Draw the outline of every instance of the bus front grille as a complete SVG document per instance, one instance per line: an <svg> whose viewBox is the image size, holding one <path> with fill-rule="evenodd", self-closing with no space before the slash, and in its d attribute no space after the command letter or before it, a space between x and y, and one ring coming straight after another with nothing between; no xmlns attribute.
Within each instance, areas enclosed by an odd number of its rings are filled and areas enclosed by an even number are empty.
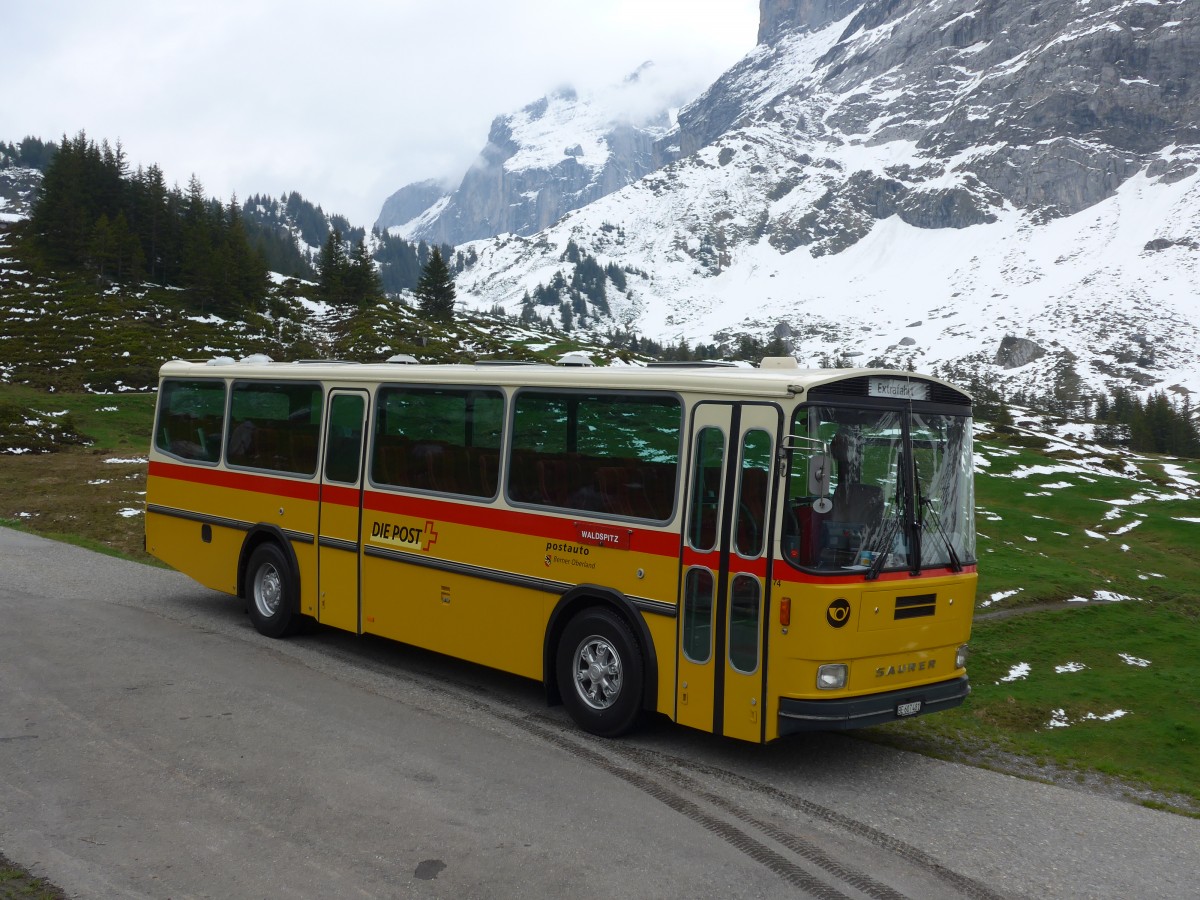
<svg viewBox="0 0 1200 900"><path fill-rule="evenodd" d="M934 616L936 609L936 594L926 594L897 597L895 603L894 620L901 620L921 617Z"/></svg>

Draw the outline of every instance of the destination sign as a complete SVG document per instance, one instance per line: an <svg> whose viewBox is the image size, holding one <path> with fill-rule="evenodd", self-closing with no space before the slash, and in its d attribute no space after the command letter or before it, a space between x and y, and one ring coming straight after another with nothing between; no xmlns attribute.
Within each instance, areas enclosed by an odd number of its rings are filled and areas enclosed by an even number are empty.
<svg viewBox="0 0 1200 900"><path fill-rule="evenodd" d="M929 399L929 387L927 383L894 378L878 377L869 377L869 396L896 399L924 401Z"/></svg>

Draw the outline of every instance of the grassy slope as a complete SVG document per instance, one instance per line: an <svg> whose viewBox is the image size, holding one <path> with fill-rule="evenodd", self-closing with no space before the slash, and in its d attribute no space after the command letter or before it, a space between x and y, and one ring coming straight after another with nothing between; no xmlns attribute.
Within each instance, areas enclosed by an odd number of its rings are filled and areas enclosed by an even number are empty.
<svg viewBox="0 0 1200 900"><path fill-rule="evenodd" d="M424 321L406 304L392 299L350 314L319 310L297 297L304 287L295 281L273 289L259 310L247 312L241 321L225 321L207 314L197 298L185 291L142 284L124 290L99 285L84 275L56 271L17 239L12 227L0 222L0 381L58 391L123 392L141 390L156 383L158 367L166 359L265 354L275 359L335 358L377 362L397 353L407 353L427 362L461 362L484 358L550 360L567 351L582 350L602 362L624 354L562 333L523 326L509 318L487 315L461 316L445 324Z"/></svg>
<svg viewBox="0 0 1200 900"><path fill-rule="evenodd" d="M1200 815L1200 702L1193 685L1194 660L1200 657L1200 591L1195 554L1200 524L1180 520L1200 517L1200 463L1133 456L1024 431L1011 435L984 433L978 442L977 495L981 578L970 666L974 692L966 705L950 712L879 729L881 739L919 742L939 753L1024 773L1029 759L1044 765L1039 776L1082 781L1102 775L1145 786L1147 799Z"/></svg>

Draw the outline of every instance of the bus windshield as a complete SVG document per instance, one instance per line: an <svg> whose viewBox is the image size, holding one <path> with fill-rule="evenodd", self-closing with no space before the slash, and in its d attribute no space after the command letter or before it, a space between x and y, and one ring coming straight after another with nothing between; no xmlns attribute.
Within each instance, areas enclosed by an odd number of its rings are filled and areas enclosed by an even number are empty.
<svg viewBox="0 0 1200 900"><path fill-rule="evenodd" d="M793 422L784 534L784 557L796 567L834 572L862 571L873 577L882 570L908 567L914 574L932 566L957 569L975 561L970 417L894 409L811 406L798 408Z"/></svg>

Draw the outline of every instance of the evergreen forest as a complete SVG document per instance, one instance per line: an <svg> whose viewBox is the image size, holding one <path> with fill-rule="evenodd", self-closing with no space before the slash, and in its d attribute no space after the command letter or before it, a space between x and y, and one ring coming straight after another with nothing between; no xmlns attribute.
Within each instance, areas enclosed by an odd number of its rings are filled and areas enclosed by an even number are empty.
<svg viewBox="0 0 1200 900"><path fill-rule="evenodd" d="M81 132L74 138L65 137L45 169L40 192L30 215L28 235L52 264L70 269L91 271L103 283L133 283L145 281L192 290L198 310L228 316L258 304L266 292L268 270L265 253L252 239L235 198L227 204L205 196L200 180L192 176L185 191L167 187L161 169L154 165L131 172L122 146L96 143Z"/></svg>
<svg viewBox="0 0 1200 900"><path fill-rule="evenodd" d="M185 289L195 311L229 317L261 307L268 288L268 273L318 282L317 298L344 309L358 308L385 295L415 290L432 251L425 242L414 243L374 230L369 241L365 229L351 225L342 215L329 214L294 191L277 198L255 194L240 205L235 197L226 202L207 196L201 181L193 175L184 189L168 186L157 164L131 170L122 144L97 143L81 132L57 144L30 137L16 143L0 142L0 165L36 168L44 174L24 235L52 266L93 274L103 284L133 285L142 282ZM453 247L441 246L442 257L454 259ZM459 253L456 266L460 272L465 261Z"/></svg>

